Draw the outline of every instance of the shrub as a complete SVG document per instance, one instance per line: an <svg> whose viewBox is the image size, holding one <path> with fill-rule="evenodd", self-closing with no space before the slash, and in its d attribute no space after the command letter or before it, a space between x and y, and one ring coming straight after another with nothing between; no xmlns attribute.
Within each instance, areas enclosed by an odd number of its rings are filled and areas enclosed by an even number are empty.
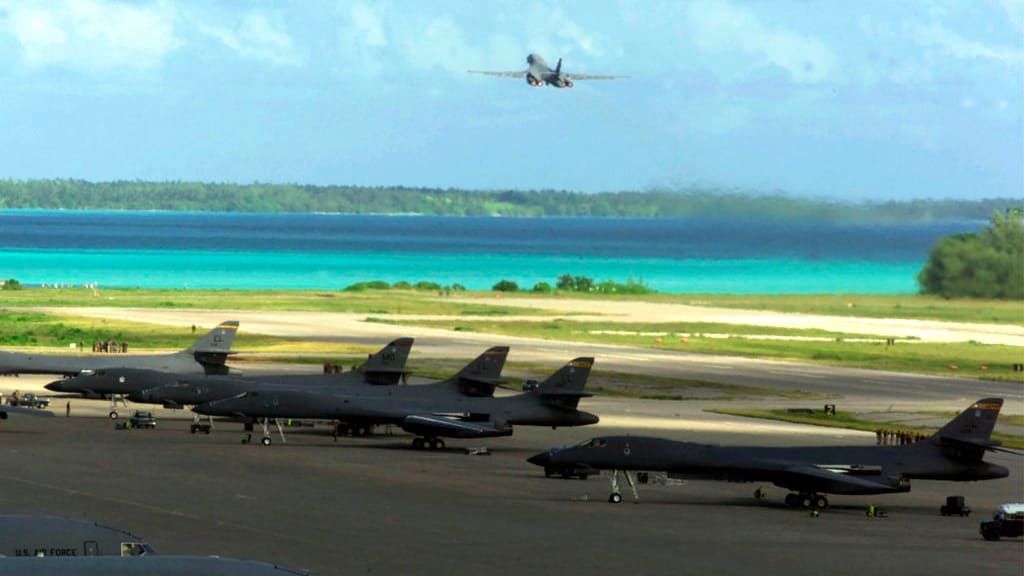
<svg viewBox="0 0 1024 576"><path fill-rule="evenodd" d="M514 292L518 291L518 286L516 282L507 279L503 279L495 284L492 288L493 291L506 292Z"/></svg>

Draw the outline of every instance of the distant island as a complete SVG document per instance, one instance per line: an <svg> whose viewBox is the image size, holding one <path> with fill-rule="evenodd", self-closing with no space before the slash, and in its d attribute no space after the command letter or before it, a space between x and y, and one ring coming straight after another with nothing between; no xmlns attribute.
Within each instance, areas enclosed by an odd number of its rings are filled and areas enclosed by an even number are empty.
<svg viewBox="0 0 1024 576"><path fill-rule="evenodd" d="M251 184L129 181L95 182L66 179L40 180L6 180L0 180L0 209L147 210L284 213L414 214L448 216L554 217L561 216L636 217L654 218L696 216L811 219L831 221L894 222L963 219L988 220L993 214L1022 206L1021 199L997 198L974 200L929 199L873 202L839 202L786 195L704 187L592 193L551 190L474 190L398 187L324 186L255 183Z"/></svg>

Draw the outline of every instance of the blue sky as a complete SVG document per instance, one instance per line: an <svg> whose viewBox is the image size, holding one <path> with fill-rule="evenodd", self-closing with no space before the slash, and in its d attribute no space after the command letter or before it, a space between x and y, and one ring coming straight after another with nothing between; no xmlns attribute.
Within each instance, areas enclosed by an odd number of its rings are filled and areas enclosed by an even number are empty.
<svg viewBox="0 0 1024 576"><path fill-rule="evenodd" d="M1024 0L859 2L698 0L693 2L626 1L534 2L468 1L296 2L49 0L0 0L0 177L226 181L603 191L697 184L840 199L1023 196L1024 187ZM566 71L625 74L630 80L578 83L573 89L532 88L523 81L469 75L467 69L518 70L531 50L553 62L564 56Z"/></svg>

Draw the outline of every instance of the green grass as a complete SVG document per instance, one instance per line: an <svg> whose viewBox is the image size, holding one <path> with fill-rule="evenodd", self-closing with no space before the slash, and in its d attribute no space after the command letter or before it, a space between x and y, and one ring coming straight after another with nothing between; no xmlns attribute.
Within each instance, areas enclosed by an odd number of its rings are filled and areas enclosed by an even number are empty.
<svg viewBox="0 0 1024 576"><path fill-rule="evenodd" d="M899 342L894 346L888 346L883 342L850 342L844 338L861 335L843 335L827 341L760 340L742 337L749 334L776 334L798 336L819 336L836 334L819 330L803 330L734 325L668 324L612 324L558 319L554 321L513 321L509 322L464 319L456 321L405 321L393 323L557 340L623 345L680 351L781 359L863 368L1024 382L1024 374L1013 372L1012 365L1024 359L1024 351L1020 347L971 343L943 343ZM608 329L644 332L685 332L732 333L734 337L724 338L653 336L613 334L592 334L592 330Z"/></svg>
<svg viewBox="0 0 1024 576"><path fill-rule="evenodd" d="M313 311L368 314L430 314L468 316L536 315L551 314L552 311L506 307L492 303L466 303L440 296L434 291L402 290L370 290L353 292L333 291L270 290L266 291L222 290L160 290L138 289L102 289L95 293L85 288L52 289L33 288L0 292L0 307L128 307L164 309L262 310L285 311Z"/></svg>
<svg viewBox="0 0 1024 576"><path fill-rule="evenodd" d="M934 433L936 429L924 427L907 426L902 424L873 421L860 418L854 413L839 411L834 415L827 415L820 411L816 411L810 414L802 413L792 413L786 410L745 409L741 408L715 408L705 410L708 412L738 416L828 427L842 428L872 432L880 428L897 431L916 432L930 435ZM1001 442L1006 447L1016 449L1024 449L1024 437L1006 434L992 433L992 439Z"/></svg>
<svg viewBox="0 0 1024 576"><path fill-rule="evenodd" d="M1008 300L966 299L945 299L936 296L914 295L831 294L734 295L722 294L680 294L612 295L560 292L552 294L536 294L517 292L513 297L571 299L576 298L682 304L700 306L844 316L856 316L877 318L926 319L947 321L1010 324L1024 326L1024 302ZM493 293L466 293L470 296L493 298Z"/></svg>

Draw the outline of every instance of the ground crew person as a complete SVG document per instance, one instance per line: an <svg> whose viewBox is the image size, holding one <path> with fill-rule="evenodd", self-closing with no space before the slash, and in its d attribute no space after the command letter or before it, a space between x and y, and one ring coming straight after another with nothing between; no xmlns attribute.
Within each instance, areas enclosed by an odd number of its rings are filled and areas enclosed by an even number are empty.
<svg viewBox="0 0 1024 576"><path fill-rule="evenodd" d="M70 402L69 400L66 404L66 417L70 417Z"/></svg>

